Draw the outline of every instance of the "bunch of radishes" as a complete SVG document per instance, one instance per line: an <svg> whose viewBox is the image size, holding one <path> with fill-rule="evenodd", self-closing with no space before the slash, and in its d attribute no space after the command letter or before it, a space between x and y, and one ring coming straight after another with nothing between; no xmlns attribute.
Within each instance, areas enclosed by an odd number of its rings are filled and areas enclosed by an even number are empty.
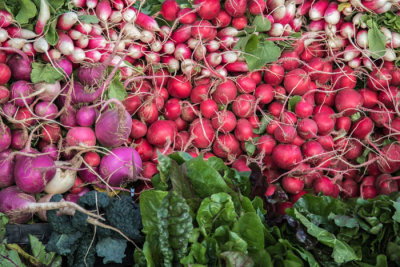
<svg viewBox="0 0 400 267"><path fill-rule="evenodd" d="M400 121L399 100L400 70L395 66L396 50L400 45L399 33L382 28L386 47L380 58L369 50L367 26L361 16L371 10L378 14L389 8L397 9L397 3L384 1L338 2L325 1L241 0L195 0L190 7L181 8L175 0L163 1L160 12L151 17L140 10L146 3L124 0L73 0L74 10L52 17L47 1L41 0L38 20L33 31L20 28L11 14L4 10L0 11L0 99L1 107L0 148L0 187L16 186L28 195L43 192L50 194L71 192L67 199L74 200L86 190L83 186L91 184L107 190L127 190L121 187L140 177L147 180L157 173L157 155L185 151L195 157L202 153L205 159L216 155L240 171L248 171L248 162L257 162L262 168L270 186L266 194L271 195L279 183L295 202L307 189L337 197L341 191L344 197L362 196L368 198L398 190L397 172L400 168ZM279 60L263 68L250 71L243 51L234 50L235 44L251 32L250 22L258 15L272 27L265 33L252 33L287 45ZM32 83L40 73L33 66L40 63L53 67L60 78L51 83L43 82ZM108 91L122 85L129 95L121 102ZM55 21L58 40L51 46L47 25ZM293 34L305 29L297 39ZM137 187L147 187L145 183L137 183Z"/></svg>

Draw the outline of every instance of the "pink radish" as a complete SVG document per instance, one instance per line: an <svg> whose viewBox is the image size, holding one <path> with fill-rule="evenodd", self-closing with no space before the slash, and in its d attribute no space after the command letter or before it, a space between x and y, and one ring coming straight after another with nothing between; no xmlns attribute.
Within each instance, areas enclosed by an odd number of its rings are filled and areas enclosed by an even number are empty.
<svg viewBox="0 0 400 267"><path fill-rule="evenodd" d="M35 32L38 34L42 34L45 26L47 22L50 18L50 9L46 0L41 0L40 3L40 10L37 23L35 27Z"/></svg>

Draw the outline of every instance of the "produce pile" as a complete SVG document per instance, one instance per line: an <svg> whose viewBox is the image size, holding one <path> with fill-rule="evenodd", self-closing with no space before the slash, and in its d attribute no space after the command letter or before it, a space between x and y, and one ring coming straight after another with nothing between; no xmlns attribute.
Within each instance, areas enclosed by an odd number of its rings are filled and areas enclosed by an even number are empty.
<svg viewBox="0 0 400 267"><path fill-rule="evenodd" d="M104 218L76 205L79 198L92 189L106 192L110 195L131 194L138 200L142 191L156 186L159 179L164 183L164 190L170 189L159 161L184 152L194 158L219 161L241 173L250 171L251 163L261 169L266 185L261 187L261 195L273 211L286 216L286 208L291 207L306 193L335 197L369 199L399 191L400 181L400 60L400 5L397 1L259 0L166 0L71 0L2 0L0 6L0 212L7 213L12 223L27 223L36 211L41 219L46 219L45 210L61 209L63 214L86 214L90 220L80 220L97 226ZM168 194L166 206L179 200L175 193ZM169 251L164 251L165 265L175 260ZM103 226L119 227L106 220ZM144 233L149 232L143 217ZM198 212L198 207L190 207L192 213ZM234 211L241 216L241 209Z"/></svg>

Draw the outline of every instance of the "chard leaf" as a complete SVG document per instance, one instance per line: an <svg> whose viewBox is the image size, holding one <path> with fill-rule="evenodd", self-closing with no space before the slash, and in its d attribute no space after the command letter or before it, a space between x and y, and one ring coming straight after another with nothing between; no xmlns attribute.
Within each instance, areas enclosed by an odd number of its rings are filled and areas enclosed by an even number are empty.
<svg viewBox="0 0 400 267"><path fill-rule="evenodd" d="M15 250L8 250L5 244L0 244L0 266L5 267L16 267L16 266L20 267L24 267L26 266L21 260L18 254Z"/></svg>
<svg viewBox="0 0 400 267"><path fill-rule="evenodd" d="M140 207L143 225L143 233L147 234L157 229L157 222L158 224L157 215L157 211L160 209L162 201L168 192L155 190L148 190L141 192L140 199Z"/></svg>
<svg viewBox="0 0 400 267"><path fill-rule="evenodd" d="M237 251L227 251L220 254L220 258L224 260L227 267L238 267L236 266L245 267L253 267L254 265L254 261L248 256L245 253Z"/></svg>
<svg viewBox="0 0 400 267"><path fill-rule="evenodd" d="M233 229L247 242L249 252L253 252L264 249L264 227L261 222L261 221L256 212L247 212L240 217L238 221L235 225Z"/></svg>
<svg viewBox="0 0 400 267"><path fill-rule="evenodd" d="M32 235L29 235L30 244L33 257L34 257L42 264L46 266L53 266L53 267L57 266L61 266L61 256L57 255L53 252L47 252L44 245L40 242L38 238Z"/></svg>
<svg viewBox="0 0 400 267"><path fill-rule="evenodd" d="M62 74L63 70L61 69L57 70L50 64L43 64L34 62L32 64L31 81L34 83L44 82L54 84L55 82L63 79L63 75Z"/></svg>

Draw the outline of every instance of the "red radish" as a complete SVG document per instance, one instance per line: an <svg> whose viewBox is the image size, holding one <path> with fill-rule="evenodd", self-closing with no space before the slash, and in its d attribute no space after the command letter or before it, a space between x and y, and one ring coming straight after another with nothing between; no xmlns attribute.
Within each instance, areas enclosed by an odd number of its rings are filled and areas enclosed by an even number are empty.
<svg viewBox="0 0 400 267"><path fill-rule="evenodd" d="M335 128L337 131L341 131L348 132L350 129L351 125L351 121L350 117L338 117L336 121Z"/></svg>
<svg viewBox="0 0 400 267"><path fill-rule="evenodd" d="M267 84L261 84L263 85L259 85L255 90L254 94L256 98L259 102L261 104L267 104L271 102L273 100L274 96L274 91L273 87Z"/></svg>
<svg viewBox="0 0 400 267"><path fill-rule="evenodd" d="M153 31L151 32L159 31L160 29L156 20L153 18L139 11L132 7L129 8L133 9L136 13L136 19L135 23L146 30Z"/></svg>
<svg viewBox="0 0 400 267"><path fill-rule="evenodd" d="M315 121L311 119L303 119L298 122L297 128L297 132L299 135L301 137L307 140L307 139L311 139L317 137L318 127Z"/></svg>
<svg viewBox="0 0 400 267"><path fill-rule="evenodd" d="M295 69L299 67L300 64L298 55L296 52L292 51L284 51L281 55L280 60L278 61L282 62L282 66L286 71L290 71Z"/></svg>
<svg viewBox="0 0 400 267"><path fill-rule="evenodd" d="M188 8L184 8L180 10L179 11L177 15L178 18L180 23L185 24L193 24L196 20L197 17L195 12L192 9Z"/></svg>
<svg viewBox="0 0 400 267"><path fill-rule="evenodd" d="M266 6L266 4L264 0L249 0L247 4L248 4L248 9L251 14L254 15L262 14Z"/></svg>
<svg viewBox="0 0 400 267"><path fill-rule="evenodd" d="M100 155L99 157L98 153L92 151L88 151L90 152L85 153L84 160L86 163L93 167L95 167L99 166L100 162Z"/></svg>
<svg viewBox="0 0 400 267"><path fill-rule="evenodd" d="M339 92L336 96L335 101L335 105L338 112L344 112L345 117L346 116L350 116L357 112L357 109L361 107L363 104L363 98L356 90L352 89L344 89Z"/></svg>
<svg viewBox="0 0 400 267"><path fill-rule="evenodd" d="M294 69L286 74L284 80L284 86L286 90L289 94L296 95L304 95L307 91L309 88L310 82L310 78L309 76L304 70L300 69Z"/></svg>
<svg viewBox="0 0 400 267"><path fill-rule="evenodd" d="M11 71L9 67L6 64L0 63L0 85L2 85L6 84L9 80L11 76Z"/></svg>
<svg viewBox="0 0 400 267"><path fill-rule="evenodd" d="M318 127L318 134L322 135L326 135L330 133L334 129L335 123L336 122L332 119L330 114L326 113L319 113L314 115L313 119L316 123Z"/></svg>
<svg viewBox="0 0 400 267"><path fill-rule="evenodd" d="M214 101L218 104L225 104L225 105L231 102L236 98L237 94L237 89L235 85L231 80L227 80L227 81L220 84L216 87L216 89L212 95Z"/></svg>
<svg viewBox="0 0 400 267"><path fill-rule="evenodd" d="M161 148L166 146L172 143L175 139L176 130L174 128L170 123L172 121L159 120L151 124L147 131L147 135L146 136L149 143L156 146Z"/></svg>
<svg viewBox="0 0 400 267"><path fill-rule="evenodd" d="M190 138L190 134L186 131L181 131L176 134L174 143L176 151L177 150L183 151L188 143Z"/></svg>
<svg viewBox="0 0 400 267"><path fill-rule="evenodd" d="M256 100L254 96L249 94L242 94L237 97L232 105L232 111L239 117L243 118L247 118L251 116L255 111L254 109L255 107L255 102Z"/></svg>
<svg viewBox="0 0 400 267"><path fill-rule="evenodd" d="M384 157L379 157L378 161L377 161L379 169L383 172L386 173L393 173L399 170L400 168L400 145L395 143L393 143L385 146L381 149L382 155Z"/></svg>
<svg viewBox="0 0 400 267"><path fill-rule="evenodd" d="M246 62L241 62L237 61L239 62L230 63L225 66L227 71L232 72L247 72L249 71L248 66Z"/></svg>
<svg viewBox="0 0 400 267"><path fill-rule="evenodd" d="M10 94L10 93L7 87L1 86L0 87L0 104L4 104L9 100Z"/></svg>
<svg viewBox="0 0 400 267"><path fill-rule="evenodd" d="M368 139L371 133L373 132L374 128L374 124L370 118L368 117L363 117L354 123L352 127L352 131L351 132L353 137L363 140Z"/></svg>
<svg viewBox="0 0 400 267"><path fill-rule="evenodd" d="M94 146L96 143L96 137L94 132L91 128L87 127L74 127L69 130L66 136L66 144L69 146Z"/></svg>
<svg viewBox="0 0 400 267"><path fill-rule="evenodd" d="M188 127L188 123L180 117L176 119L175 122L176 126L178 131L183 131L187 129Z"/></svg>
<svg viewBox="0 0 400 267"><path fill-rule="evenodd" d="M292 203L294 203L298 201L303 195L307 194L307 191L303 190L298 193L292 196L291 199Z"/></svg>
<svg viewBox="0 0 400 267"><path fill-rule="evenodd" d="M168 21L173 21L177 18L179 10L180 10L178 3L174 0L167 0L163 2L161 8L161 15Z"/></svg>
<svg viewBox="0 0 400 267"><path fill-rule="evenodd" d="M191 33L192 37L196 39L203 39L201 40L213 39L212 37L211 39L213 32L213 26L209 21L205 20L199 20L192 24Z"/></svg>
<svg viewBox="0 0 400 267"><path fill-rule="evenodd" d="M231 17L226 11L222 10L220 10L216 17L212 20L213 25L216 25L217 28L224 28L230 25L231 21Z"/></svg>
<svg viewBox="0 0 400 267"><path fill-rule="evenodd" d="M269 105L268 110L268 111L272 116L277 117L283 112L284 108L283 104L279 102L273 102Z"/></svg>
<svg viewBox="0 0 400 267"><path fill-rule="evenodd" d="M313 188L316 194L323 193L323 195L335 197L339 196L338 195L339 191L336 184L333 183L328 177L324 176L315 180L314 185L313 183Z"/></svg>
<svg viewBox="0 0 400 267"><path fill-rule="evenodd" d="M210 146L214 140L215 136L214 130L210 121L206 119L202 119L200 118L195 120L191 123L189 133L190 131L191 136L193 139L193 145L198 148L206 148Z"/></svg>
<svg viewBox="0 0 400 267"><path fill-rule="evenodd" d="M282 180L282 186L285 191L291 194L296 194L300 193L303 189L304 187L304 183L301 179L294 177L289 176L285 176Z"/></svg>
<svg viewBox="0 0 400 267"><path fill-rule="evenodd" d="M203 101L200 105L200 111L203 116L208 119L211 119L218 111L218 106L214 100L210 99Z"/></svg>
<svg viewBox="0 0 400 267"><path fill-rule="evenodd" d="M232 131L236 127L237 123L235 115L230 111L220 111L212 117L212 120L211 120L213 127L216 131L220 131L224 133L228 133Z"/></svg>
<svg viewBox="0 0 400 267"><path fill-rule="evenodd" d="M174 120L181 116L181 108L179 100L175 98L172 98L167 101L164 108L165 112L165 117L169 120Z"/></svg>
<svg viewBox="0 0 400 267"><path fill-rule="evenodd" d="M182 99L185 98L189 97L192 89L192 86L190 82L186 77L181 75L178 75L173 78L169 79L167 87L169 94L174 97Z"/></svg>
<svg viewBox="0 0 400 267"><path fill-rule="evenodd" d="M179 28L173 31L171 35L171 40L178 44L186 42L191 36L192 35L191 26L187 25L184 25Z"/></svg>
<svg viewBox="0 0 400 267"><path fill-rule="evenodd" d="M274 86L281 84L281 83L283 80L285 72L284 68L280 65L276 64L273 64L266 68L264 75L264 82L267 84Z"/></svg>
<svg viewBox="0 0 400 267"><path fill-rule="evenodd" d="M341 138L336 141L335 144L336 149L341 152L344 153L344 156L346 159L353 160L357 158L361 155L363 151L363 147L361 143L360 142L353 139L348 140L350 139Z"/></svg>
<svg viewBox="0 0 400 267"><path fill-rule="evenodd" d="M376 180L376 181L375 185L378 190L379 194L389 195L390 193L399 191L399 187L397 181L392 179L392 176L389 174L381 174Z"/></svg>
<svg viewBox="0 0 400 267"><path fill-rule="evenodd" d="M153 148L146 139L142 138L138 139L137 138L134 142L134 146L135 150L139 153L140 157L143 161L147 161L152 159L153 153Z"/></svg>
<svg viewBox="0 0 400 267"><path fill-rule="evenodd" d="M141 174L144 178L151 179L154 175L158 173L157 166L157 165L151 162L144 162Z"/></svg>
<svg viewBox="0 0 400 267"><path fill-rule="evenodd" d="M245 76L244 76L237 78L238 90L239 92L244 94L247 93L252 93L255 89L257 85L256 84L254 80L249 77Z"/></svg>
<svg viewBox="0 0 400 267"><path fill-rule="evenodd" d="M224 6L226 12L233 17L239 17L244 15L246 11L247 0L226 0Z"/></svg>
<svg viewBox="0 0 400 267"><path fill-rule="evenodd" d="M332 76L332 82L334 89L352 89L356 86L357 80L353 70L349 67L345 66L341 69L336 69L333 71L334 73Z"/></svg>
<svg viewBox="0 0 400 267"><path fill-rule="evenodd" d="M141 138L145 136L147 132L147 125L139 120L133 119L132 122L132 126L130 136L131 137L134 139L136 139Z"/></svg>
<svg viewBox="0 0 400 267"><path fill-rule="evenodd" d="M198 110L198 106L194 106L189 103L184 103L182 107L182 111L181 118L186 121L189 122L193 121L197 116Z"/></svg>
<svg viewBox="0 0 400 267"><path fill-rule="evenodd" d="M125 108L128 112L129 114L133 114L137 111L141 104L141 100L140 97L135 94L131 94L126 98L124 99L123 104Z"/></svg>
<svg viewBox="0 0 400 267"><path fill-rule="evenodd" d="M378 98L377 93L371 90L367 89L362 89L357 92L362 96L364 100L363 102L363 106L367 108L371 108L375 106L377 104Z"/></svg>
<svg viewBox="0 0 400 267"><path fill-rule="evenodd" d="M241 151L239 142L238 141L232 134L227 134L223 135L218 135L215 140L213 144L213 151L216 156L223 158L228 158L235 157L239 155Z"/></svg>
<svg viewBox="0 0 400 267"><path fill-rule="evenodd" d="M289 202L280 202L282 203L278 203L277 208L277 212L281 215L286 215L286 209L291 208L293 208L293 203Z"/></svg>
<svg viewBox="0 0 400 267"><path fill-rule="evenodd" d="M286 111L282 114L281 115L281 122L285 124L294 125L297 123L297 118L295 114L291 112Z"/></svg>
<svg viewBox="0 0 400 267"><path fill-rule="evenodd" d="M383 103L386 107L390 108L394 108L394 106L397 106L400 102L400 92L396 87L392 86L388 87L390 88L380 91L378 96L378 100Z"/></svg>
<svg viewBox="0 0 400 267"><path fill-rule="evenodd" d="M249 121L245 119L239 119L237 122L237 126L234 132L235 136L236 137L238 141L247 141L251 139L253 135L253 128Z"/></svg>
<svg viewBox="0 0 400 267"><path fill-rule="evenodd" d="M272 153L273 149L276 145L276 142L274 138L271 137L273 136L267 135L263 135L265 136L261 136L257 141L257 150L259 153L263 153L265 155L269 155Z"/></svg>
<svg viewBox="0 0 400 267"><path fill-rule="evenodd" d="M272 156L273 160L278 167L287 170L289 170L296 166L298 162L302 161L303 157L301 152L298 146L290 144L279 144L273 149Z"/></svg>
<svg viewBox="0 0 400 267"><path fill-rule="evenodd" d="M233 18L232 22L232 26L237 29L240 30L244 29L247 25L248 23L247 18L246 16L243 16L239 17Z"/></svg>
<svg viewBox="0 0 400 267"><path fill-rule="evenodd" d="M325 152L324 150L320 143L316 141L308 141L302 145L302 149L303 155L307 161L308 162L313 165L318 164L323 161L325 160L324 155L321 155Z"/></svg>
<svg viewBox="0 0 400 267"><path fill-rule="evenodd" d="M295 112L298 117L303 118L307 118L311 116L313 111L313 106L309 103L303 100L302 100L298 102L295 107Z"/></svg>
<svg viewBox="0 0 400 267"><path fill-rule="evenodd" d="M383 126L388 124L392 121L394 117L393 110L389 109L384 109L377 106L375 107L373 107L369 113L369 116L374 122L377 127L383 127Z"/></svg>
<svg viewBox="0 0 400 267"><path fill-rule="evenodd" d="M199 5L200 7L197 13L202 19L206 20L210 20L214 19L219 15L220 11L220 1L216 0L195 0L194 3L195 5Z"/></svg>
<svg viewBox="0 0 400 267"><path fill-rule="evenodd" d="M283 124L281 125L275 129L274 134L275 139L281 143L290 143L295 139L296 135L296 131L294 127L289 125L285 125Z"/></svg>
<svg viewBox="0 0 400 267"><path fill-rule="evenodd" d="M208 98L209 85L197 85L191 92L190 99L192 103L197 104L195 103L200 103Z"/></svg>
<svg viewBox="0 0 400 267"><path fill-rule="evenodd" d="M232 168L235 169L240 172L247 172L247 171L251 172L251 170L247 165L247 161L245 157L240 157L232 163Z"/></svg>

